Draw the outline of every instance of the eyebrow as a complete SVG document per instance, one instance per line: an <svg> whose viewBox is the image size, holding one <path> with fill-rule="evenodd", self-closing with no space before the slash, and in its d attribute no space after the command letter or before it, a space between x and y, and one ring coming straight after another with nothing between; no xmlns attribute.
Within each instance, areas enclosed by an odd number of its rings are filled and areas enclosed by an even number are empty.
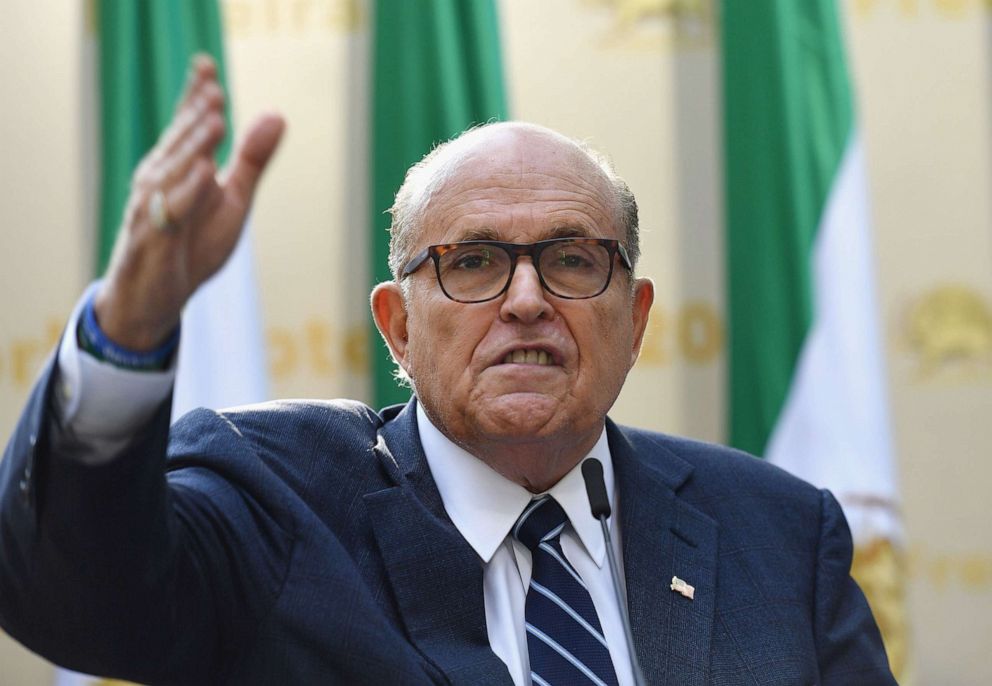
<svg viewBox="0 0 992 686"><path fill-rule="evenodd" d="M578 226L568 225L554 227L543 236L540 240L546 240L560 238L587 237L591 237L592 234L584 228ZM457 242L479 240L500 241L501 239L497 231L491 227L482 227L467 230L465 233L458 237Z"/></svg>
<svg viewBox="0 0 992 686"><path fill-rule="evenodd" d="M557 226L550 231L545 239L582 237L590 237L591 235L589 231L582 227L565 225L567 226Z"/></svg>
<svg viewBox="0 0 992 686"><path fill-rule="evenodd" d="M482 228L476 228L468 230L458 238L458 241L487 240L495 241L499 239L498 233L492 227L486 227Z"/></svg>

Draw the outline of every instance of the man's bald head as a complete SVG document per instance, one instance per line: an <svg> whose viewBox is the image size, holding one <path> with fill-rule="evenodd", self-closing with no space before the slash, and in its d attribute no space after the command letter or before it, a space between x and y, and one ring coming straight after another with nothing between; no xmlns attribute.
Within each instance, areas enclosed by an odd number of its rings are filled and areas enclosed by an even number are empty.
<svg viewBox="0 0 992 686"><path fill-rule="evenodd" d="M636 265L639 254L638 212L636 201L626 182L617 174L607 158L584 143L567 137L548 128L524 122L499 122L473 128L438 146L409 170L390 210L392 216L389 265L394 278L398 280L400 271L413 252L424 216L433 196L463 169L467 174L469 164L484 163L487 153L507 146L532 144L559 149L562 155L574 156L574 163L580 167L587 166L591 182L599 182L608 188L613 201L617 235L622 237L632 263Z"/></svg>

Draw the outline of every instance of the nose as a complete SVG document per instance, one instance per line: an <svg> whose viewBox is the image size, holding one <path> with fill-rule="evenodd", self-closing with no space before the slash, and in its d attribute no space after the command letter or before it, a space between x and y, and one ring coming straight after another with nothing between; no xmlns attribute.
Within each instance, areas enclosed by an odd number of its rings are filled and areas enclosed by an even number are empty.
<svg viewBox="0 0 992 686"><path fill-rule="evenodd" d="M548 298L548 294L543 288L536 270L531 260L526 257L521 257L518 261L516 268L500 308L500 315L503 320L510 321L532 322L543 318L550 320L554 315L554 309Z"/></svg>

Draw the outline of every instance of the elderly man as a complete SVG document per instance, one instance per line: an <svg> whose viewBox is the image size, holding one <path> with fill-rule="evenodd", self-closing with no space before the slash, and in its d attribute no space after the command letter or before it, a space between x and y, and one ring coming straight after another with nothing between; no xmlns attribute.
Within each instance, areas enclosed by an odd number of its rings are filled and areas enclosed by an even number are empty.
<svg viewBox="0 0 992 686"><path fill-rule="evenodd" d="M375 287L371 304L377 325L416 394L410 404L377 412L355 402L280 402L217 413L200 409L168 427L169 393L181 306L230 254L262 170L278 144L284 125L278 116L264 116L248 131L229 170L217 176L210 160L224 128L214 64L200 59L174 121L137 171L118 246L106 280L85 295L52 362L37 386L0 466L0 624L28 647L71 668L151 683L634 684L636 655L650 684L893 684L871 612L849 574L852 543L835 499L755 459L718 447L616 426L606 418L638 353L653 296L652 282L633 276L638 252L637 207L628 188L599 157L557 133L527 124L496 124L476 129L439 148L410 171L393 207L392 281ZM623 612L611 583L605 539L590 513L579 465L594 457L604 464L613 545L619 557L633 640L625 638Z"/></svg>

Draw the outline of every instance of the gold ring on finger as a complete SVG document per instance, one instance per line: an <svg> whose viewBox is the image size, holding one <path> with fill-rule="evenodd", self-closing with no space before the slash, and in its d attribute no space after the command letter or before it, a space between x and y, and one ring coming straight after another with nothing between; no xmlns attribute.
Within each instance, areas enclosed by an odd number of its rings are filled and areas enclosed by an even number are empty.
<svg viewBox="0 0 992 686"><path fill-rule="evenodd" d="M148 206L149 217L154 228L160 231L169 231L173 229L175 225L170 216L164 192L161 190L157 190L149 197Z"/></svg>

